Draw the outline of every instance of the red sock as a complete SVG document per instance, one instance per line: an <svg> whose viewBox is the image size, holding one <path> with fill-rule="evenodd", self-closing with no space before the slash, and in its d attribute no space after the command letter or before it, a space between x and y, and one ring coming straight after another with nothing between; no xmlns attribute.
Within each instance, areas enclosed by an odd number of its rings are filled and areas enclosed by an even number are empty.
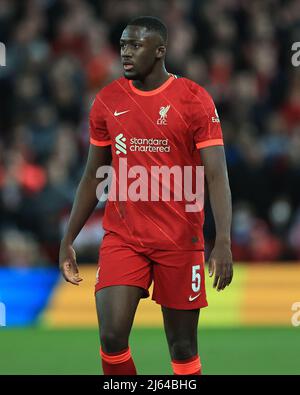
<svg viewBox="0 0 300 395"><path fill-rule="evenodd" d="M200 375L202 374L201 369L201 365L200 356L196 355L186 360L172 360L172 366L174 374L175 375Z"/></svg>
<svg viewBox="0 0 300 395"><path fill-rule="evenodd" d="M102 366L104 375L137 375L136 369L133 360L131 356L130 349L128 348L119 352L113 353L104 353L100 347L100 355L102 359Z"/></svg>

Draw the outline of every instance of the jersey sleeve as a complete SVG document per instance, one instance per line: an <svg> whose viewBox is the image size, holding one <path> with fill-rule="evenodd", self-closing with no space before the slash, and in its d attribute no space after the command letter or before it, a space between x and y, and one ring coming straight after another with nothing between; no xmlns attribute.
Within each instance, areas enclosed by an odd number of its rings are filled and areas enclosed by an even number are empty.
<svg viewBox="0 0 300 395"><path fill-rule="evenodd" d="M190 125L193 135L194 143L198 149L205 148L211 146L224 145L222 131L218 114L213 100L207 91L199 86L199 88L195 94L193 105L193 107L191 110L192 117L192 121Z"/></svg>
<svg viewBox="0 0 300 395"><path fill-rule="evenodd" d="M102 104L100 99L96 97L91 108L89 118L89 123L90 143L97 146L106 146L111 144L111 140L106 126L105 113L104 105Z"/></svg>

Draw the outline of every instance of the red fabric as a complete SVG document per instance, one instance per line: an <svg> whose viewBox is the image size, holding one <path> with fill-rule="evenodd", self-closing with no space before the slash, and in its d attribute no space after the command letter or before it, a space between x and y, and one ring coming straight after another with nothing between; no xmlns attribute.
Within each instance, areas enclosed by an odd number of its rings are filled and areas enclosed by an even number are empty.
<svg viewBox="0 0 300 395"><path fill-rule="evenodd" d="M95 292L108 286L117 285L126 285L139 287L145 290L144 296L149 296L148 288L154 279L154 285L152 299L161 305L171 308L188 310L202 308L208 305L206 297L205 284L205 270L204 265L205 259L203 251L166 251L140 247L128 244L115 234L105 234L99 256L99 260Z"/></svg>
<svg viewBox="0 0 300 395"><path fill-rule="evenodd" d="M96 96L90 112L90 136L92 144L100 145L112 143L113 166L116 178L116 201L107 202L103 224L104 230L116 233L129 243L136 245L164 250L204 250L203 230L204 214L203 205L199 202L199 211L187 212L186 206L191 203L186 198L186 189L183 183L183 166L190 166L193 188L196 180L196 166L202 165L197 145L202 148L213 145L221 145L223 139L218 114L212 99L205 89L189 79L171 76L162 86L154 90L145 92L137 89L125 78L120 78L102 89ZM177 165L182 177L171 176L170 188L166 187L170 192L170 201L163 201L162 196L163 179L160 175L153 176L160 186L154 194L158 201L151 201L151 171L154 166L158 168L163 165L170 169ZM128 196L128 191L136 178L128 175L128 171L137 165L143 166L149 176L146 188L148 196L143 200L132 201ZM128 182L124 189L124 197L120 196L119 182L123 183L126 178ZM175 193L175 185L181 190L182 197L178 200ZM121 168L119 163L125 163L125 175ZM200 176L197 175L199 184Z"/></svg>
<svg viewBox="0 0 300 395"><path fill-rule="evenodd" d="M202 374L202 370L200 358L198 355L197 355L185 360L172 360L172 365L173 371L175 375L200 375Z"/></svg>
<svg viewBox="0 0 300 395"><path fill-rule="evenodd" d="M129 348L126 349L117 353L105 353L100 349L100 354L102 362L102 367L104 375L137 375L136 369L132 358L130 352Z"/></svg>

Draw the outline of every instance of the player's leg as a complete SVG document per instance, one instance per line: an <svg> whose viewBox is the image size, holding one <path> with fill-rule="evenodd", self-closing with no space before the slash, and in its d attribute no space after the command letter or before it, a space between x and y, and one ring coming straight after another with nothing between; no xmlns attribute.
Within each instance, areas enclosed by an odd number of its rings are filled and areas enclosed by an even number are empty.
<svg viewBox="0 0 300 395"><path fill-rule="evenodd" d="M193 310L178 310L162 306L163 320L171 358L177 360L183 360L192 357L198 353L197 340L197 331L199 315L199 309Z"/></svg>
<svg viewBox="0 0 300 395"><path fill-rule="evenodd" d="M162 306L165 330L171 357L173 370L175 374L201 374L201 369L200 359L198 355L197 342L197 330L199 315L199 310L207 305L204 276L204 255L202 251L156 251L151 257L156 263L153 270L154 278L154 288L152 298Z"/></svg>
<svg viewBox="0 0 300 395"><path fill-rule="evenodd" d="M101 247L95 289L97 313L99 322L101 348L100 352L104 374L109 375L131 375L136 374L135 367L130 352L128 340L134 317L137 306L141 297L147 297L149 294L148 289L152 280L149 260L143 255L141 251L128 245L121 239L113 234L106 234Z"/></svg>
<svg viewBox="0 0 300 395"><path fill-rule="evenodd" d="M143 296L144 290L138 287L130 286L110 286L102 289L96 293L96 304L100 335L101 349L106 353L115 353L128 348L128 340L135 314L140 298Z"/></svg>
<svg viewBox="0 0 300 395"><path fill-rule="evenodd" d="M162 305L162 309L165 331L170 354L172 361L172 367L175 374L201 374L201 366L198 354L197 332L199 315L199 309L191 310L180 310L164 307Z"/></svg>
<svg viewBox="0 0 300 395"><path fill-rule="evenodd" d="M128 341L135 313L140 299L144 295L144 290L140 288L132 286L110 286L102 289L96 293L96 304L100 335L102 365L104 374L109 375L135 375L136 371L134 363L130 353Z"/></svg>

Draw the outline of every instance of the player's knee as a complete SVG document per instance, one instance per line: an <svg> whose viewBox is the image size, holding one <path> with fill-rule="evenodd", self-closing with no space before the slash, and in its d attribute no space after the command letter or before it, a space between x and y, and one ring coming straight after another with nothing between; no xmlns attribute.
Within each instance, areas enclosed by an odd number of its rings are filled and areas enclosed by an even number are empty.
<svg viewBox="0 0 300 395"><path fill-rule="evenodd" d="M118 352L128 347L128 340L127 336L125 336L119 331L109 330L107 331L103 331L100 336L101 346L104 352L110 353L117 352Z"/></svg>
<svg viewBox="0 0 300 395"><path fill-rule="evenodd" d="M172 342L170 349L172 359L181 360L187 359L193 356L197 353L197 349L193 341L187 340L178 340L180 341L176 341Z"/></svg>

